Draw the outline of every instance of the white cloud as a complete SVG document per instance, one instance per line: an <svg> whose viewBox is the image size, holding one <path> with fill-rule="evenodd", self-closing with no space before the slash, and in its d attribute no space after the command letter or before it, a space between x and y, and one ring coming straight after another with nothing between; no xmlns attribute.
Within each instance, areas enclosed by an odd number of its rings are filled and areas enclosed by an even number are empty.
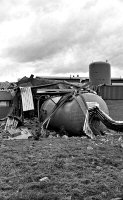
<svg viewBox="0 0 123 200"><path fill-rule="evenodd" d="M1 68L0 69L3 79L6 78L4 71L9 71L10 76L7 78L15 77L19 78L24 74L34 73L39 75L62 74L67 75L71 73L79 74L83 75L88 74L88 67L90 62L100 60L104 61L107 59L111 63L113 71L113 76L117 76L118 69L122 73L122 68L123 60L122 56L123 42L122 36L123 32L123 26L122 1L114 0L72 0L73 1L67 0L22 0L20 1L12 0L5 1L1 1L0 14L0 57L2 61L0 61ZM22 72L23 69L25 73Z"/></svg>

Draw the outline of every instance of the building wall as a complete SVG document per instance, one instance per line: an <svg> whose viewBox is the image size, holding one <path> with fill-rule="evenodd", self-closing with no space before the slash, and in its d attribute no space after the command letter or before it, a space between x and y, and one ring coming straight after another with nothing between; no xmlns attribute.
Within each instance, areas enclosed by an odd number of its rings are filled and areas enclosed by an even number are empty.
<svg viewBox="0 0 123 200"><path fill-rule="evenodd" d="M105 101L109 109L109 114L111 118L117 121L123 121L123 86L119 85L121 86L101 86L98 91L98 95L100 95Z"/></svg>
<svg viewBox="0 0 123 200"><path fill-rule="evenodd" d="M97 92L99 96L100 96L105 100L123 100L123 85L101 85L103 86L98 86Z"/></svg>
<svg viewBox="0 0 123 200"><path fill-rule="evenodd" d="M109 114L111 118L117 121L123 121L123 100L105 100L106 103L109 109Z"/></svg>

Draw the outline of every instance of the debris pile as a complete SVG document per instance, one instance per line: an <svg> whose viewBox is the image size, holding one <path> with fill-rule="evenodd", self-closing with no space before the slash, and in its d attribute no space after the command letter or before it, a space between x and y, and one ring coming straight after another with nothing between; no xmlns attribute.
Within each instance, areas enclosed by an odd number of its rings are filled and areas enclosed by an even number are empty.
<svg viewBox="0 0 123 200"><path fill-rule="evenodd" d="M13 109L11 116L7 116L3 120L1 117L0 133L1 131L0 137L8 139L27 139L31 137L35 139L39 139L42 137L56 137L63 136L67 138L69 136L86 136L92 139L96 136L105 134L107 131L109 129L117 131L123 131L123 122L118 122L110 118L108 108L104 100L93 91L88 88L88 85L81 85L65 82L67 81L61 82L55 81L54 83L48 82L48 84L42 85L38 84L43 80L34 79L32 75L29 79L26 78L22 80L22 84L21 86L21 81L17 84L16 88L11 89L11 93L14 94L10 100L9 104L4 102L4 108L3 105L3 101L9 101L5 95L4 99L1 99L2 103L1 104L2 109L12 107ZM31 85L23 85L31 81Z"/></svg>
<svg viewBox="0 0 123 200"><path fill-rule="evenodd" d="M26 127L22 126L22 125L21 121L17 118L15 117L9 116L5 119L7 120L2 121L0 127L0 139L10 140L17 139L28 139L28 138L32 137L32 132Z"/></svg>

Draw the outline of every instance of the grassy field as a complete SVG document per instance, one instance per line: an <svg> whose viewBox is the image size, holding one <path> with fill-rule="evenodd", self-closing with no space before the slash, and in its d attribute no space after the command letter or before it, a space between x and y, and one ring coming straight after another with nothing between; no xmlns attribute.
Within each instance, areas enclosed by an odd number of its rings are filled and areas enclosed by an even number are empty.
<svg viewBox="0 0 123 200"><path fill-rule="evenodd" d="M46 138L39 141L28 140L0 141L0 163L1 167L0 174L0 199L18 200L40 200L103 200L101 199L109 200L116 197L123 197L123 144L120 135L108 135L104 137L97 137L96 140L92 140L85 138L79 138L75 137L67 138ZM43 177L47 177L43 181Z"/></svg>

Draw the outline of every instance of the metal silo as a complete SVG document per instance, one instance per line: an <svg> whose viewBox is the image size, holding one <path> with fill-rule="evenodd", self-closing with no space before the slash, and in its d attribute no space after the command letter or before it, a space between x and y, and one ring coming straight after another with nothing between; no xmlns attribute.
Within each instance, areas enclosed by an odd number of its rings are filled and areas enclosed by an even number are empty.
<svg viewBox="0 0 123 200"><path fill-rule="evenodd" d="M94 86L99 86L97 85L104 84L111 85L111 68L109 63L105 62L94 62L90 64L89 67L89 79L90 83Z"/></svg>

